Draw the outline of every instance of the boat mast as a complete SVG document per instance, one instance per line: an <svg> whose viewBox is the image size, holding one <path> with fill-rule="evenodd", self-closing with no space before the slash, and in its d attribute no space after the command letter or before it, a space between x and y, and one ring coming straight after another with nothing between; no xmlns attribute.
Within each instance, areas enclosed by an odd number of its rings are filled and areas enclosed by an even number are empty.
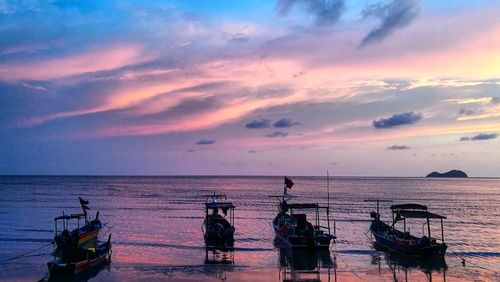
<svg viewBox="0 0 500 282"><path fill-rule="evenodd" d="M441 222L441 226L442 240L443 245L444 243L444 231L443 224L443 220L441 217L440 222Z"/></svg>
<svg viewBox="0 0 500 282"><path fill-rule="evenodd" d="M329 183L329 172L327 169L327 205L329 209L330 207L330 198Z"/></svg>
<svg viewBox="0 0 500 282"><path fill-rule="evenodd" d="M327 169L327 219L328 233L330 234L331 231L330 226L329 209L330 211L330 199L329 182L329 172ZM334 229L334 235L335 233L335 227Z"/></svg>
<svg viewBox="0 0 500 282"><path fill-rule="evenodd" d="M429 240L431 237L430 222L428 215L427 218L427 222L428 234Z"/></svg>
<svg viewBox="0 0 500 282"><path fill-rule="evenodd" d="M284 182L284 185L283 194L282 200L283 204L285 201L285 197L287 192L286 191L287 187L286 186L286 182ZM286 177L285 178L286 180Z"/></svg>

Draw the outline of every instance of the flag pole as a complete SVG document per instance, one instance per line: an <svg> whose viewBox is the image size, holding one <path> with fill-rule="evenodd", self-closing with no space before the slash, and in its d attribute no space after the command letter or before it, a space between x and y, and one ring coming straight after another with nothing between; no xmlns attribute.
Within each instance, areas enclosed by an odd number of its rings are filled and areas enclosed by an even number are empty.
<svg viewBox="0 0 500 282"><path fill-rule="evenodd" d="M286 184L286 177L285 175L284 182L284 187L282 200L284 204L285 201L286 189L287 189Z"/></svg>

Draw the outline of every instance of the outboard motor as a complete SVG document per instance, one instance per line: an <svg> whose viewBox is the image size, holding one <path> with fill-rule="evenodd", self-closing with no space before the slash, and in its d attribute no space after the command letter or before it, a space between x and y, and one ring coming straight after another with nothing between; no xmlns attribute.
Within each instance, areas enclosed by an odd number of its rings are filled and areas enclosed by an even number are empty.
<svg viewBox="0 0 500 282"><path fill-rule="evenodd" d="M375 220L379 220L380 216L380 214L376 213L378 212L373 211L370 213L370 217Z"/></svg>
<svg viewBox="0 0 500 282"><path fill-rule="evenodd" d="M417 241L417 245L420 246L426 246L430 245L431 242L430 239L426 236L425 235L423 236L419 239Z"/></svg>

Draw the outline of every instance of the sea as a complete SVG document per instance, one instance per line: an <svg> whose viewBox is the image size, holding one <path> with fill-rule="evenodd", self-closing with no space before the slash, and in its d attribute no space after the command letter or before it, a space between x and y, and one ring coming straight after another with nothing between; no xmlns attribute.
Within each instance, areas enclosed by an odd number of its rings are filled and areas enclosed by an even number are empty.
<svg viewBox="0 0 500 282"><path fill-rule="evenodd" d="M328 186L326 177L290 177L295 184L288 192L293 195L292 203L317 203L330 206L330 227L338 238L329 250L318 252L299 251L275 247L271 222L278 210L278 201L271 195L280 195L283 191L284 178L279 176L34 176L0 176L0 281L45 281L47 277L47 262L51 260L54 216L81 212L78 196L88 200L92 218L98 210L100 220L105 224L99 237L104 240L111 234L113 251L110 262L73 277L71 281L500 281L500 179L466 178L462 179L330 177ZM375 246L369 230L370 212L376 209L376 203L363 200L379 198L394 201L380 203L381 220L390 221L390 204L415 203L427 205L430 211L447 217L443 222L445 243L449 246L444 260L437 263L416 259L408 259ZM235 206L235 241L233 249L206 249L201 228L204 217L204 204L209 194L225 194ZM407 228L418 237L427 232L426 220L407 221ZM441 226L439 221L431 221L432 236L441 239ZM320 213L322 225L327 225L325 213ZM314 214L307 214L309 220L314 218Z"/></svg>

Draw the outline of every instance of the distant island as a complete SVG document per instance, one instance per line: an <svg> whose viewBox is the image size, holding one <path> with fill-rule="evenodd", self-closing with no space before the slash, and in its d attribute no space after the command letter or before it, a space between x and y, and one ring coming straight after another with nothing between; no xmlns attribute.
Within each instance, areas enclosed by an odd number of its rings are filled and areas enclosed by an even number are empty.
<svg viewBox="0 0 500 282"><path fill-rule="evenodd" d="M466 178L468 177L466 173L460 170L451 170L445 173L440 173L435 171L427 175L426 177L433 177L452 178Z"/></svg>

